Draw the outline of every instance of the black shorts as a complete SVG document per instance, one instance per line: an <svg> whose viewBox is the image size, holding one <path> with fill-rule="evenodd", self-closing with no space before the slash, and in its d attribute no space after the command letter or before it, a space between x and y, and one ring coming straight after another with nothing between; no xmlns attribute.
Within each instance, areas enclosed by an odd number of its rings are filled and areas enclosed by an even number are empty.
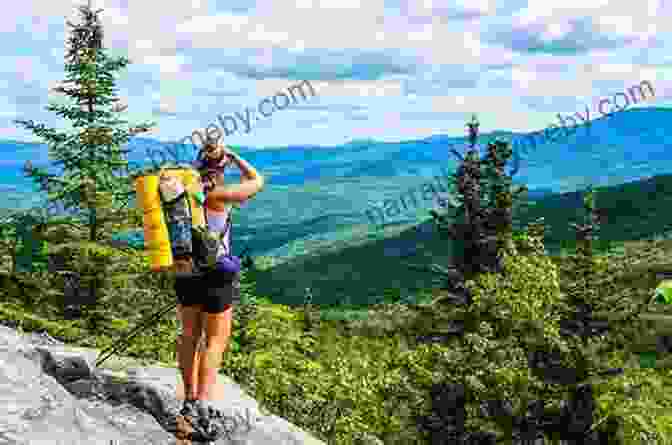
<svg viewBox="0 0 672 445"><path fill-rule="evenodd" d="M226 311L231 305L240 303L240 273L233 276L219 272L210 272L201 276L175 278L175 287L178 303L184 306L203 305L203 311L210 313L218 313Z"/></svg>

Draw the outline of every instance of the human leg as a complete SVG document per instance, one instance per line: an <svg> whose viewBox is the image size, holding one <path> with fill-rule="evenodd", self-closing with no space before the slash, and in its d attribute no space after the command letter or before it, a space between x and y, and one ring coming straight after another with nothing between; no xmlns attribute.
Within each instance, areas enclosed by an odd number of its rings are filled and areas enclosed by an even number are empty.
<svg viewBox="0 0 672 445"><path fill-rule="evenodd" d="M191 390L188 390L187 385L185 382L190 380L183 380L183 396L177 396L186 399L196 399L196 389L198 386L198 373L200 356L202 355L202 347L204 338L202 334L195 349L190 382ZM178 367L183 373L186 361L181 358L182 356L187 357L190 351L186 351L182 354L183 336L183 331L181 327L177 335L175 344L176 350L176 358L178 365ZM182 327L182 305L178 304L177 307L177 319Z"/></svg>
<svg viewBox="0 0 672 445"><path fill-rule="evenodd" d="M231 331L233 304L240 302L240 283L238 274L230 275L219 272L215 272L205 277L204 282L204 288L207 299L203 310L202 323L205 339L205 343L199 368L199 379L198 398L202 400L212 400L217 379L217 372L221 363L224 351L228 348Z"/></svg>
<svg viewBox="0 0 672 445"><path fill-rule="evenodd" d="M205 347L199 364L198 375L199 375L198 386L196 393L199 400L212 400L217 379L218 370L222 360L223 354L228 346L231 332L231 324L233 307L230 304L223 312L215 313L202 312L202 316L201 323L205 331Z"/></svg>
<svg viewBox="0 0 672 445"><path fill-rule="evenodd" d="M195 399L197 394L198 368L199 355L198 344L202 334L201 313L203 309L201 301L204 297L200 280L196 278L181 278L175 280L175 289L178 300L178 314L182 328L176 342L176 353L183 380L185 400Z"/></svg>
<svg viewBox="0 0 672 445"><path fill-rule="evenodd" d="M182 306L180 313L183 325L183 332L181 336L178 356L184 385L184 402L180 414L187 423L182 426L186 438L192 441L205 442L214 441L216 436L209 424L207 407L203 407L198 399L198 391L199 377L198 370L200 363L199 345L202 337L202 304L190 306Z"/></svg>
<svg viewBox="0 0 672 445"><path fill-rule="evenodd" d="M238 277L234 280L221 274L217 274L199 278L197 290L192 290L190 300L202 303L201 307L200 320L201 331L204 335L205 345L199 355L197 375L198 379L191 380L198 386L191 390L191 395L196 395L194 399L186 400L180 413L189 422L193 429L192 440L201 441L215 441L229 432L225 415L210 402L214 399L217 380L217 371L221 362L223 353L228 345L231 329L232 303L239 301L239 291L240 287ZM181 348L180 353L185 358L184 363L188 361L186 348ZM183 318L185 313L183 307Z"/></svg>
<svg viewBox="0 0 672 445"><path fill-rule="evenodd" d="M183 331L179 338L178 358L183 379L185 400L193 400L197 398L198 383L199 375L199 359L198 346L202 333L202 305L196 305L192 306L182 306L181 311L181 316L183 327Z"/></svg>

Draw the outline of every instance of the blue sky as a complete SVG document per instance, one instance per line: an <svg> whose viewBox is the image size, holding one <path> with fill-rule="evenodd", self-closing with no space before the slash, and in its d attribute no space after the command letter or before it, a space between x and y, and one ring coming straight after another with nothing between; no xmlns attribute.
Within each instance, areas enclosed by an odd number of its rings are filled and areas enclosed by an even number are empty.
<svg viewBox="0 0 672 445"><path fill-rule="evenodd" d="M599 101L647 80L654 84L656 99L635 106L670 106L672 97L672 37L665 27L672 16L672 3L660 0L624 1L538 0L534 2L471 0L396 0L314 0L201 0L159 1L93 0L94 8L103 8L104 44L110 55L128 57L132 63L118 78L117 86L123 103L129 105L124 117L132 122L156 121L156 129L142 135L164 141L175 141L246 107L257 108L258 102L306 79L314 86L317 95L255 123L248 134L241 130L226 139L229 144L246 146L337 145L354 139L407 140L442 134L461 137L471 113L477 113L484 133L495 130L536 131L558 121L557 114L569 115L589 108L594 119ZM24 0L5 4L0 20L3 43L0 53L0 138L24 141L41 141L11 122L16 118L30 119L63 129L66 122L44 109L49 102L59 102L59 95L49 91L64 78L63 56L67 30L65 20L79 20L75 8L82 0Z"/></svg>

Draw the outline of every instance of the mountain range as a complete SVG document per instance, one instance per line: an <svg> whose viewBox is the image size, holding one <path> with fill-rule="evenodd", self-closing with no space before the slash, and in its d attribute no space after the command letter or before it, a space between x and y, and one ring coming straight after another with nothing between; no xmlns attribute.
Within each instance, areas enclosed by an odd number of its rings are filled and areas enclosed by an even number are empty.
<svg viewBox="0 0 672 445"><path fill-rule="evenodd" d="M238 252L248 245L254 254L291 256L290 246L301 240L320 239L327 242L349 236L355 232L377 237L378 228L370 224L364 213L371 205L380 206L385 199L393 199L439 174L442 166L453 172L458 162L450 152L451 147L462 153L467 145L467 138L436 135L421 140L392 142L357 140L340 146L234 147L237 151L267 178L265 190L243 206L235 216L234 244ZM672 116L671 109L651 107L631 109L581 125L569 138L541 145L523 156L514 183L527 184L530 189L529 199L538 199L550 194L576 191L591 183L598 186L615 185L672 172L671 130L665 125ZM31 182L21 176L20 168L27 159L37 166L48 166L47 146L39 144L0 140L0 185L7 190L0 202L0 207L15 207L8 198L31 194ZM145 163L147 149L163 149L167 144L148 138L135 137L128 144L130 161ZM388 224L412 224L426 220L433 203L428 202L424 207L388 220ZM482 154L488 142L498 138L514 142L534 134L496 131L480 135L478 141ZM40 197L32 192L32 203Z"/></svg>

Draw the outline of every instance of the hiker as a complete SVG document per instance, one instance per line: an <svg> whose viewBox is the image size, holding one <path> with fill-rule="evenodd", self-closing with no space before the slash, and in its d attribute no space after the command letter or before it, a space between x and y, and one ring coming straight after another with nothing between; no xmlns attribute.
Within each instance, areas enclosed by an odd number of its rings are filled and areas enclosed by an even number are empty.
<svg viewBox="0 0 672 445"><path fill-rule="evenodd" d="M205 436L207 441L214 441L223 433L222 426L217 424L217 419L223 420L224 416L209 404L213 400L219 365L229 342L233 307L240 299L239 272L233 279L226 273L215 270L198 275L175 277L175 289L178 300L177 309L182 331L176 346L176 353L183 378L185 399L180 413L192 426L197 436ZM194 165L202 175L205 192L205 207L208 229L212 232L224 233L223 242L230 253L230 221L228 217L234 203L243 203L264 188L264 179L251 165L228 148L219 143L205 142ZM224 169L233 164L237 165L241 172L242 178L239 184L224 185Z"/></svg>

